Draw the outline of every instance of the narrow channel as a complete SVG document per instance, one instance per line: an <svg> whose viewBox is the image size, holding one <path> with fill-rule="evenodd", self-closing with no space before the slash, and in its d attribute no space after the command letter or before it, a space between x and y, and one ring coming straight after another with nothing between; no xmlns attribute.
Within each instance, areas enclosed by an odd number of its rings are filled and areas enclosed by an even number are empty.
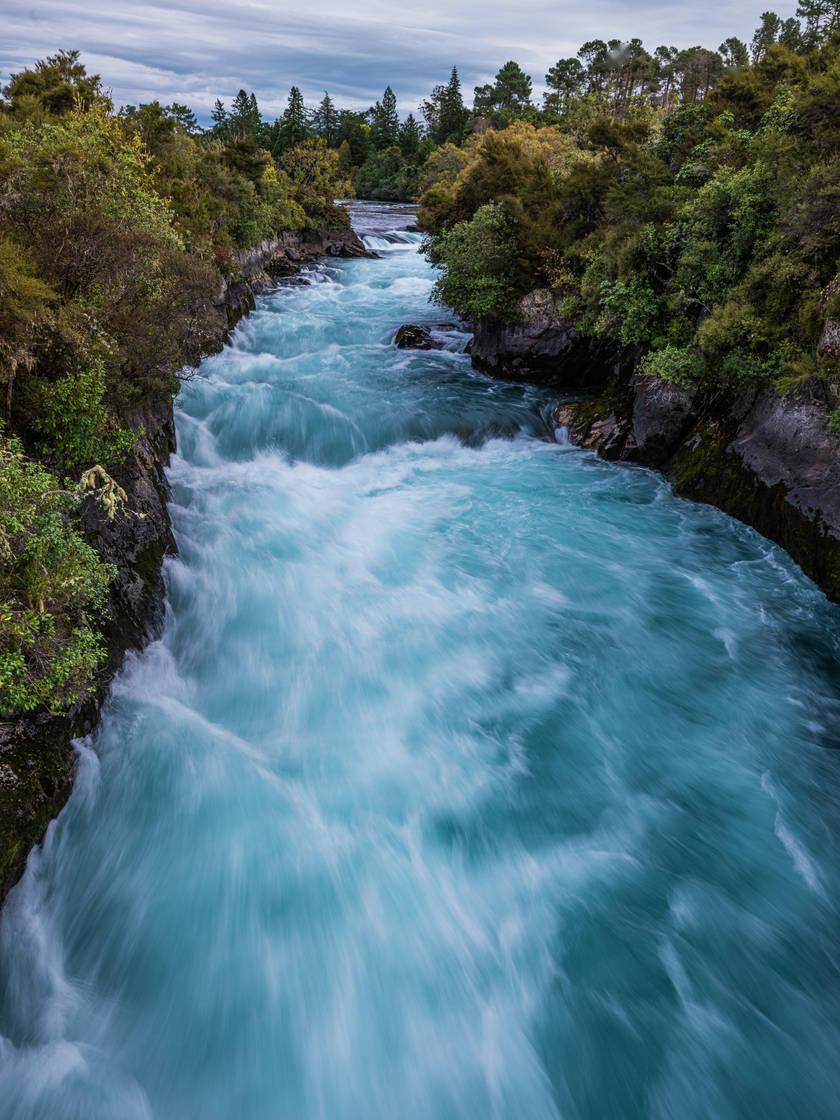
<svg viewBox="0 0 840 1120"><path fill-rule="evenodd" d="M833 749L840 710L838 613L777 547L718 511L674 498L662 477L552 442L545 421L554 400L539 389L489 379L470 368L466 336L427 301L434 278L404 209L360 204L354 219L379 259L326 262L263 298L223 352L207 360L179 396L171 510L180 554L169 562L166 634L124 669L95 738L82 744L75 794L5 906L0 931L0 1117L30 1120L449 1120L637 1117L836 1117L836 1065L840 1044L840 755ZM444 349L406 352L392 342L404 322L431 323Z"/></svg>

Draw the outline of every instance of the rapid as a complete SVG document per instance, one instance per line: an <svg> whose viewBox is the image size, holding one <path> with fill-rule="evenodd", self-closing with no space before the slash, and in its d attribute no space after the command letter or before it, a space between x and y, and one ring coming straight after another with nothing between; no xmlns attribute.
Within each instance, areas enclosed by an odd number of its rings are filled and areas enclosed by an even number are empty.
<svg viewBox="0 0 840 1120"><path fill-rule="evenodd" d="M837 1118L840 1087L840 614L778 548L723 513L676 498L657 474L611 464L550 437L551 393L475 373L464 350L469 337L427 301L434 278L404 209L361 204L354 220L380 259L325 262L263 298L226 347L184 384L177 405L178 450L169 472L178 556L167 561L168 616L163 637L125 665L94 737L79 743L77 787L0 917L0 1119L15 1120L546 1120L553 1118ZM433 323L445 349L402 352L391 341L402 322Z"/></svg>

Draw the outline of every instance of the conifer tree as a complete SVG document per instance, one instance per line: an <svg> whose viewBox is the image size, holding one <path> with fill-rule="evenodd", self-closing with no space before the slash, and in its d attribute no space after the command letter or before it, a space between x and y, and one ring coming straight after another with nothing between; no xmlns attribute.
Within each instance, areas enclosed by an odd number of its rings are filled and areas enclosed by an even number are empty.
<svg viewBox="0 0 840 1120"><path fill-rule="evenodd" d="M475 88L475 112L481 114L501 113L507 116L513 116L526 110L531 106L532 80L516 62L511 60L505 63L496 75L494 83Z"/></svg>
<svg viewBox="0 0 840 1120"><path fill-rule="evenodd" d="M410 113L399 129L399 145L403 156L408 157L415 155L420 145L422 138L420 127L416 119L413 114Z"/></svg>
<svg viewBox="0 0 840 1120"><path fill-rule="evenodd" d="M558 61L546 74L545 80L549 90L544 96L544 104L546 109L554 109L563 111L571 99L582 87L585 75L582 63L576 58L566 58Z"/></svg>
<svg viewBox="0 0 840 1120"><path fill-rule="evenodd" d="M280 151L288 150L300 143L311 134L307 119L307 114L302 94L298 86L292 86L289 92L287 106L280 119L277 131L277 145Z"/></svg>
<svg viewBox="0 0 840 1120"><path fill-rule="evenodd" d="M381 102L377 102L371 112L371 119L374 145L377 150L382 150L395 145L399 138L399 121L396 98L390 84L385 90Z"/></svg>
<svg viewBox="0 0 840 1120"><path fill-rule="evenodd" d="M202 130L195 114L189 107L180 103L172 102L166 109L167 115L179 125L184 131L191 135L196 135L200 134Z"/></svg>
<svg viewBox="0 0 840 1120"><path fill-rule="evenodd" d="M770 47L777 42L781 26L781 19L776 13L768 11L761 14L761 21L752 39L751 48L752 61L756 63L762 60Z"/></svg>
<svg viewBox="0 0 840 1120"><path fill-rule="evenodd" d="M222 137L226 133L228 124L228 114L223 102L220 98L217 98L211 113L211 119L213 122L212 131L215 136Z"/></svg>
<svg viewBox="0 0 840 1120"><path fill-rule="evenodd" d="M324 139L328 146L333 146L337 136L339 118L333 102L328 92L326 90L323 98L314 112L312 122L315 132Z"/></svg>
<svg viewBox="0 0 840 1120"><path fill-rule="evenodd" d="M746 44L736 37L730 37L723 42L718 49L728 70L735 70L740 69L748 65L749 61L749 52Z"/></svg>
<svg viewBox="0 0 840 1120"><path fill-rule="evenodd" d="M248 94L244 89L240 89L233 102L228 123L229 132L238 139L255 138L261 124L261 118L255 94Z"/></svg>
<svg viewBox="0 0 840 1120"><path fill-rule="evenodd" d="M840 0L799 0L796 14L804 23L804 32L802 37L807 47L816 47L822 39L835 31L840 30Z"/></svg>
<svg viewBox="0 0 840 1120"><path fill-rule="evenodd" d="M449 81L442 91L440 102L440 112L434 139L439 143L450 141L459 142L462 138L469 114L464 105L457 67L453 66Z"/></svg>

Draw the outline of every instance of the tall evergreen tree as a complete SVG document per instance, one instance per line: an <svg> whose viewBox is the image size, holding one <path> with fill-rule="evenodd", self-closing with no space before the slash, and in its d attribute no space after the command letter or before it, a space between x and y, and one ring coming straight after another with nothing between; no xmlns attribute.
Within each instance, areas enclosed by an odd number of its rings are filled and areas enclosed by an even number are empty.
<svg viewBox="0 0 840 1120"><path fill-rule="evenodd" d="M217 98L211 113L211 118L213 125L211 130L214 135L218 137L223 137L227 131L228 123L228 114L223 102L220 98Z"/></svg>
<svg viewBox="0 0 840 1120"><path fill-rule="evenodd" d="M840 30L840 0L800 0L795 14L804 22L803 40L808 47L817 46L821 40L833 32Z"/></svg>
<svg viewBox="0 0 840 1120"><path fill-rule="evenodd" d="M292 86L288 96L287 106L279 120L276 143L279 149L275 154L293 147L300 143L311 134L307 119L307 113L301 91L298 86Z"/></svg>
<svg viewBox="0 0 840 1120"><path fill-rule="evenodd" d="M237 139L255 138L261 123L261 118L255 94L248 94L244 89L240 89L233 102L228 121L228 131Z"/></svg>
<svg viewBox="0 0 840 1120"><path fill-rule="evenodd" d="M199 135L202 131L195 113L187 106L176 102L172 102L166 109L167 115L186 132L191 135Z"/></svg>
<svg viewBox="0 0 840 1120"><path fill-rule="evenodd" d="M399 145L403 156L410 157L416 154L419 148L422 138L420 127L416 119L413 114L409 115L400 127L399 132Z"/></svg>
<svg viewBox="0 0 840 1120"><path fill-rule="evenodd" d="M746 44L736 37L729 37L718 48L728 70L737 70L749 65L749 52Z"/></svg>
<svg viewBox="0 0 840 1120"><path fill-rule="evenodd" d="M549 90L544 96L544 104L546 109L564 110L574 95L581 89L585 77L583 65L578 58L561 59L546 73L545 80Z"/></svg>
<svg viewBox="0 0 840 1120"><path fill-rule="evenodd" d="M437 143L444 143L448 141L458 142L462 139L469 115L463 101L460 80L456 66L453 65L449 81L443 89L440 104L440 111L434 138Z"/></svg>
<svg viewBox="0 0 840 1120"><path fill-rule="evenodd" d="M396 97L390 85L385 89L381 103L377 102L371 112L371 120L373 131L373 141L376 149L381 150L395 145L399 138L399 121Z"/></svg>
<svg viewBox="0 0 840 1120"><path fill-rule="evenodd" d="M476 87L474 105L476 114L486 115L500 113L506 116L515 116L522 113L531 107L532 80L514 60L505 63L498 72L492 84Z"/></svg>
<svg viewBox="0 0 840 1120"><path fill-rule="evenodd" d="M326 90L324 96L313 114L312 122L315 132L324 139L328 146L333 146L337 138L339 118L337 110L329 94Z"/></svg>
<svg viewBox="0 0 840 1120"><path fill-rule="evenodd" d="M769 47L777 42L782 20L776 13L768 11L761 14L761 21L753 37L751 45L752 62L760 62L766 54Z"/></svg>

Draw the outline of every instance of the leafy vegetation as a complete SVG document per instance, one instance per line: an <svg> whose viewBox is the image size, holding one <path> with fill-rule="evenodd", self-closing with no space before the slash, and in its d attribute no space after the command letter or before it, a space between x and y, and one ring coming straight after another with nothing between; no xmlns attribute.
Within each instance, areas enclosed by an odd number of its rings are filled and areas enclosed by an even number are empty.
<svg viewBox="0 0 840 1120"><path fill-rule="evenodd" d="M436 295L464 315L516 320L521 295L539 286L554 290L563 312L581 332L602 338L637 361L642 370L673 382L727 390L773 382L784 389L815 376L837 380L838 360L818 348L826 321L840 317L840 6L833 0L803 0L793 21L766 12L750 46L730 38L717 50L659 48L650 55L638 40L586 43L576 59L561 59L547 76L548 91L539 110L518 67L506 63L494 83L475 92L487 123L458 144L447 143L431 154L424 169L420 220L433 232L428 252L442 270Z"/></svg>
<svg viewBox="0 0 840 1120"><path fill-rule="evenodd" d="M351 190L337 151L295 124L293 104L279 124L272 151L254 97L242 93L205 134L188 106L152 103L115 112L96 75L88 74L75 52L61 52L10 78L0 101L0 396L5 434L0 435L0 713L63 708L81 699L90 689L103 656L100 628L111 572L79 533L79 507L93 489L113 516L132 516L116 508L120 491L110 477L144 434L134 418L147 397L176 390L178 368L199 356L216 328L211 305L225 275L236 274L237 252L280 230L345 224L348 216L333 201Z"/></svg>
<svg viewBox="0 0 840 1120"><path fill-rule="evenodd" d="M750 45L730 37L716 49L645 48L641 41L593 40L549 69L540 105L530 76L512 59L465 104L457 67L412 114L402 115L390 85L367 112L337 107L328 92L311 111L296 85L276 121L264 119L255 94L242 88L229 104L217 99L208 128L182 103L115 107L74 51L63 51L11 77L0 98L0 521L0 711L59 708L86 694L102 656L97 629L110 573L78 533L83 479L114 503L117 491L109 477L143 436L137 419L148 396L175 391L177 368L199 356L215 326L210 307L224 277L236 279L238 254L278 231L340 225L349 220L335 198L420 199L431 259L441 267L435 297L471 318L516 319L521 296L536 287L550 287L574 326L630 355L642 370L673 382L726 389L775 382L784 388L816 376L837 379L837 360L818 346L827 322L840 318L840 9L839 0L802 0L793 20L765 12Z"/></svg>
<svg viewBox="0 0 840 1120"><path fill-rule="evenodd" d="M66 490L43 466L27 458L18 440L0 435L0 711L5 714L43 708L56 712L86 695L106 654L95 622L105 603L111 572L73 526L71 517L79 496Z"/></svg>

